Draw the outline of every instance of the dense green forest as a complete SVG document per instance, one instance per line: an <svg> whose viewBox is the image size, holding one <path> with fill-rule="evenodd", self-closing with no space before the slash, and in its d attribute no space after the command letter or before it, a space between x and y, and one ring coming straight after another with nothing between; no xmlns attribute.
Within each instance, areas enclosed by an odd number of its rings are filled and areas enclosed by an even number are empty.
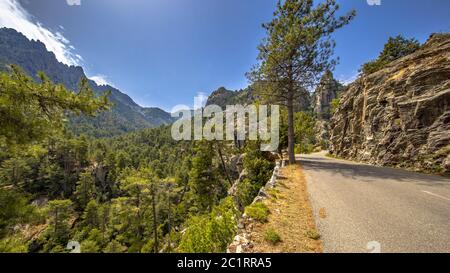
<svg viewBox="0 0 450 273"><path fill-rule="evenodd" d="M113 88L108 92L86 79L82 70L61 65L59 69L67 72L68 79L59 78L53 55L43 54L47 57L39 59L50 63L49 78L42 73L36 78L33 73L38 67L25 62L23 70L15 65L0 74L0 204L0 252L70 252L74 242L80 242L82 252L224 252L236 233L238 219L272 175L276 155L260 151L258 141L246 141L243 146L224 141L174 141L167 122L172 122L162 110L138 107L131 99ZM305 65L320 61L313 70L316 78L330 67L328 59L332 49L317 50L322 40L328 41L329 34L347 23L353 17L352 13L337 20L326 21L338 8L334 1L318 6L318 11L311 12L312 2L308 1L304 6L290 0L283 5L278 3L276 17L281 18L265 26L270 43L260 45L262 66L248 75L252 82L250 87L235 94L225 89L220 89L209 98L209 102L234 102L279 104L283 107L281 114L279 156L288 146L291 162L295 153L302 153L321 148L315 137L315 118L310 105L307 89L297 84L292 77L287 81L278 81L284 72L276 70L270 60L277 58L288 65L304 57L297 49L302 46L303 36L313 34L307 46L310 51ZM18 59L12 46L21 36L13 31L4 29L6 39L0 40L0 46L11 50L1 62L6 65ZM306 17L307 29L285 46L276 37L304 22L299 19ZM280 100L287 94L263 95L274 90L273 82L284 82L289 98L287 105ZM23 40L24 50L39 54L43 52L41 43L29 44ZM70 70L76 70L81 79L77 86L74 82ZM295 54L280 54L279 48L293 48ZM157 128L141 129L155 124L163 126ZM318 54L323 54L322 59L316 60Z"/></svg>
<svg viewBox="0 0 450 273"><path fill-rule="evenodd" d="M17 66L12 71L0 73L1 96L0 167L0 200L2 207L0 214L0 252L70 252L66 247L70 241L80 241L82 252L223 252L234 236L238 217L270 177L274 166L273 155L259 151L259 143L251 140L239 148L231 142L219 141L173 141L169 125L108 138L95 138L82 134L75 134L69 130L67 115L92 116L109 108L107 95L96 97L84 80L80 84L80 90L73 92L53 83L42 74L40 83L26 76ZM300 112L298 120L309 121L296 124L297 139L305 148L312 147L314 120L310 114ZM235 159L244 154L242 166L246 171L246 177L238 186L236 196L229 196L228 191L239 175ZM282 128L281 148L286 146L287 137ZM282 112L282 127L286 122L286 112Z"/></svg>
<svg viewBox="0 0 450 273"><path fill-rule="evenodd" d="M29 78L16 66L12 71L0 74L2 92L0 97L2 104L0 147L0 199L2 210L0 216L0 252L68 252L67 245L69 241L79 241L83 252L212 252L222 252L234 235L239 212L236 207L248 205L260 188L270 178L273 166L270 155L259 151L256 143L248 142L246 146L238 149L232 143L199 141L195 142L185 141L177 142L172 139L169 125L110 138L92 138L85 135L75 135L67 129L67 115L93 115L110 107L106 97L96 97L83 80L77 93L52 83L43 74L39 83ZM230 165L232 156L246 153L243 164L248 174L239 188L238 198L228 197L227 191L239 174Z"/></svg>

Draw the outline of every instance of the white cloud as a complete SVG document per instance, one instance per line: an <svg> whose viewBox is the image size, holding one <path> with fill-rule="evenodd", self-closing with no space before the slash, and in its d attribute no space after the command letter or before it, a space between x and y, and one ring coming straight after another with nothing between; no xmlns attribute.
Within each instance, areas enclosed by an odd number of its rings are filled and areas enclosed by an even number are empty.
<svg viewBox="0 0 450 273"><path fill-rule="evenodd" d="M34 19L21 5L17 0L0 0L0 27L6 27L15 29L25 35L29 40L38 40L45 44L47 50L53 52L58 60L63 63L69 65L80 65L82 58L73 52L75 48L71 45L69 40L64 37L60 32L53 32Z"/></svg>
<svg viewBox="0 0 450 273"><path fill-rule="evenodd" d="M338 77L338 81L344 85L348 85L354 82L359 76L359 72L352 72L354 73L349 76L349 75L346 76L342 75Z"/></svg>
<svg viewBox="0 0 450 273"><path fill-rule="evenodd" d="M77 6L81 5L81 0L66 0L67 4L71 6L77 5Z"/></svg>
<svg viewBox="0 0 450 273"><path fill-rule="evenodd" d="M108 85L113 86L113 84L109 81L107 76L103 75L96 75L89 77L89 78L94 81L99 85Z"/></svg>

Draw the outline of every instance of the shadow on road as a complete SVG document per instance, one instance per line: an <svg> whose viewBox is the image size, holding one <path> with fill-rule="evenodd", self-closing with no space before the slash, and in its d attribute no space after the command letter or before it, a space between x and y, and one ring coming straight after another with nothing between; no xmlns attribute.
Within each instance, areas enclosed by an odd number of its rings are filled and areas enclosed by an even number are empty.
<svg viewBox="0 0 450 273"><path fill-rule="evenodd" d="M345 177L349 177L362 182L377 182L384 179L392 179L401 182L411 182L428 186L450 186L450 179L440 176L423 174L405 170L383 167L373 166L355 163L349 161L348 163L343 161L317 156L311 156L303 157L303 156L299 158L300 163L304 169L309 170L331 172L338 173Z"/></svg>

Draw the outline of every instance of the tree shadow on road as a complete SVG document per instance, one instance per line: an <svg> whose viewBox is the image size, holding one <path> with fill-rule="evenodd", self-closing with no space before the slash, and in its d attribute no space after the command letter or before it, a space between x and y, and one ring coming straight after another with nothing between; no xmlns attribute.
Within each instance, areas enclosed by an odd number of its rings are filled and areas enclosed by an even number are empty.
<svg viewBox="0 0 450 273"><path fill-rule="evenodd" d="M450 179L442 176L424 174L411 171L387 167L381 167L362 164L358 163L348 162L319 157L310 156L306 158L302 157L299 161L302 166L305 170L312 170L338 173L343 176L348 177L363 182L378 182L384 179L392 179L401 182L409 182L429 186L450 186Z"/></svg>

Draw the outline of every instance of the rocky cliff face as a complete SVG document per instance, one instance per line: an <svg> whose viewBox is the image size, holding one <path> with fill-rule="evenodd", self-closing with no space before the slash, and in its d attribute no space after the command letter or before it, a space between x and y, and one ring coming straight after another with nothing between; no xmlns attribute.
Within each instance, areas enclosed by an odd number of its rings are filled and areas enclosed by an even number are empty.
<svg viewBox="0 0 450 273"><path fill-rule="evenodd" d="M314 93L313 100L313 105L315 113L319 119L329 120L331 117L331 104L334 99L338 98L338 94L342 91L343 87L338 81L334 79L333 74L330 72L325 73L320 82Z"/></svg>
<svg viewBox="0 0 450 273"><path fill-rule="evenodd" d="M340 157L357 160L379 165L408 168L420 171L450 174L450 34L434 34L419 50L412 54L393 62L382 70L370 75L359 78L345 90L340 100L340 104L331 121L331 153Z"/></svg>
<svg viewBox="0 0 450 273"><path fill-rule="evenodd" d="M334 79L333 75L330 71L324 74L324 75L314 93L312 99L314 112L317 118L315 129L316 133L317 142L321 144L322 148L327 148L328 146L330 135L329 121L331 117L331 105L333 100L338 98L339 93L343 90L343 86L338 81Z"/></svg>

